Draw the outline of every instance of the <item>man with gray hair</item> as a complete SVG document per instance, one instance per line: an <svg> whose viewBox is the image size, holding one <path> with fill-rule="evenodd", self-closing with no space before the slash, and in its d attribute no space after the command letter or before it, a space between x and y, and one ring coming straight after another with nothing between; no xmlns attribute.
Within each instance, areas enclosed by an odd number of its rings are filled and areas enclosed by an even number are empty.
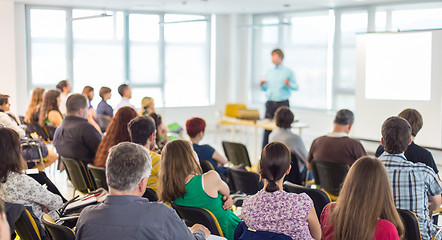
<svg viewBox="0 0 442 240"><path fill-rule="evenodd" d="M103 203L87 207L82 211L76 227L76 239L96 240L105 239L146 239L150 240L163 239L178 240L201 239L205 239L209 232L204 226L197 224L188 229L185 224L178 216L174 210L162 203L156 202L149 202L149 200L141 197L146 189L146 184L152 168L151 161L148 151L143 146L136 144L127 142L123 142L115 146L110 149L106 165L106 177L109 188L109 195Z"/></svg>
<svg viewBox="0 0 442 240"><path fill-rule="evenodd" d="M337 163L343 163L351 165L360 157L367 155L362 145L358 140L350 138L348 135L354 122L354 117L353 112L347 109L343 109L338 111L335 117L333 131L324 136L319 137L313 141L307 158L307 167L311 169L310 163L312 160L325 161Z"/></svg>

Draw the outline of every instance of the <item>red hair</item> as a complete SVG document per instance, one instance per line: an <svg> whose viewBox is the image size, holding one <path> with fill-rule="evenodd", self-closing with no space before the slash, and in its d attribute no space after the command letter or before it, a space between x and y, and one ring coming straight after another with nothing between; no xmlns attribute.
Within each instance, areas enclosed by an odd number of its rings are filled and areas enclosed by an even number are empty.
<svg viewBox="0 0 442 240"><path fill-rule="evenodd" d="M195 117L188 120L187 119L186 126L187 134L192 138L194 137L201 132L204 132L206 126L206 122L201 118L199 118Z"/></svg>
<svg viewBox="0 0 442 240"><path fill-rule="evenodd" d="M109 125L105 135L102 140L98 147L94 161L94 166L105 167L106 162L109 150L112 146L116 145L121 142L131 142L130 138L127 125L133 119L139 115L133 108L129 107L121 107L117 112Z"/></svg>

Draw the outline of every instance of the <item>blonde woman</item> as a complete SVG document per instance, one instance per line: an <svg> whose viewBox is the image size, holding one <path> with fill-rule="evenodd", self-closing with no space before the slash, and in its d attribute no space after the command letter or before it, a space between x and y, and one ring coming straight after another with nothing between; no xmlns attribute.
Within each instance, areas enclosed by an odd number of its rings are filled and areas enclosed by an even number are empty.
<svg viewBox="0 0 442 240"><path fill-rule="evenodd" d="M41 88L35 88L32 93L31 99L28 108L26 112L25 121L26 123L38 122L39 118L39 113L40 107L43 101L43 97L45 92L45 89Z"/></svg>
<svg viewBox="0 0 442 240"><path fill-rule="evenodd" d="M322 212L321 217L321 227L323 234L323 239L348 240L358 239L365 240L396 240L404 237L404 227L395 206L388 176L385 167L379 159L366 156L357 160L352 166L344 182L337 201L326 206Z"/></svg>
<svg viewBox="0 0 442 240"><path fill-rule="evenodd" d="M153 113L155 112L155 108L154 99L150 97L144 97L141 102L141 104L142 108L141 108L139 113L141 116L144 115L148 115L149 113Z"/></svg>

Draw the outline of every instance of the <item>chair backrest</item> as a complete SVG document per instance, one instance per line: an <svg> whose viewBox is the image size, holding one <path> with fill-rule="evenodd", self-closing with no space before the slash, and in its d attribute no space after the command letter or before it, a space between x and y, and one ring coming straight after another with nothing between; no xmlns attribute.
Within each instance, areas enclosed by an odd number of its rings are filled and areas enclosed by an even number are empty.
<svg viewBox="0 0 442 240"><path fill-rule="evenodd" d="M405 239L412 240L421 240L422 238L420 231L418 219L416 215L411 211L409 210L397 209L398 212L402 220L404 226L405 232Z"/></svg>
<svg viewBox="0 0 442 240"><path fill-rule="evenodd" d="M195 224L201 224L208 228L211 233L212 234L220 236L224 236L221 228L216 218L213 213L208 210L203 208L189 207L181 206L177 205L172 202L172 206L176 211L181 218L185 220L189 227Z"/></svg>
<svg viewBox="0 0 442 240"><path fill-rule="evenodd" d="M214 166L212 165L210 161L206 160L200 160L200 165L202 169L203 173L205 173L211 170L215 170Z"/></svg>
<svg viewBox="0 0 442 240"><path fill-rule="evenodd" d="M235 190L244 193L248 195L252 195L257 193L257 192L263 188L263 184L260 180L260 176L258 174L241 169L237 169L229 168L227 170L229 178L230 176L235 189Z"/></svg>
<svg viewBox="0 0 442 240"><path fill-rule="evenodd" d="M53 240L74 240L75 238L75 232L71 229L68 227L62 225L56 224L54 220L47 214L44 214L42 218L42 222L45 227L51 236Z"/></svg>
<svg viewBox="0 0 442 240"><path fill-rule="evenodd" d="M142 197L149 199L149 201L154 202L158 201L159 199L159 198L156 192L151 188L146 188L146 190L143 195Z"/></svg>
<svg viewBox="0 0 442 240"><path fill-rule="evenodd" d="M305 180L301 178L301 175L299 169L298 159L295 153L291 153L291 169L289 173L284 179L284 181L288 181L295 184L302 185L302 181Z"/></svg>
<svg viewBox="0 0 442 240"><path fill-rule="evenodd" d="M276 233L264 231L258 231L250 229L245 223L244 221L241 221L238 225L234 233L234 240L292 240L292 238L286 235L280 233Z"/></svg>
<svg viewBox="0 0 442 240"><path fill-rule="evenodd" d="M62 156L61 160L67 172L68 177L75 189L83 193L87 193L96 189L94 180L83 162L79 161L69 158L63 158Z"/></svg>
<svg viewBox="0 0 442 240"><path fill-rule="evenodd" d="M92 164L88 164L87 167L87 168L90 172L93 178L97 188L103 188L107 190L108 190L108 186L107 184L105 172L105 168L93 166Z"/></svg>
<svg viewBox="0 0 442 240"><path fill-rule="evenodd" d="M249 155L246 146L240 143L238 143L223 141L222 144L225 154L228 160L234 165L238 165L243 164L246 166L251 167L251 165Z"/></svg>
<svg viewBox="0 0 442 240"><path fill-rule="evenodd" d="M102 131L102 132L106 132L107 129L111 121L111 120L109 116L103 114L99 114L98 116L97 114L97 121L99 126Z"/></svg>
<svg viewBox="0 0 442 240"><path fill-rule="evenodd" d="M348 164L339 163L335 163L324 161L314 160L311 162L313 174L315 179L315 183L321 186L326 191L334 195L338 196L341 188L341 184L342 184L349 170Z"/></svg>
<svg viewBox="0 0 442 240"><path fill-rule="evenodd" d="M24 209L17 221L15 222L14 227L17 234L19 235L20 239L29 240L43 240L42 235L40 231L39 226L40 223L35 220L31 213L28 209Z"/></svg>
<svg viewBox="0 0 442 240"><path fill-rule="evenodd" d="M324 207L329 203L331 202L331 200L327 194L323 191L319 189L314 189L298 185L288 182L284 182L283 187L284 191L294 193L300 194L301 193L305 193L312 199L318 219L319 220L320 220L320 216Z"/></svg>

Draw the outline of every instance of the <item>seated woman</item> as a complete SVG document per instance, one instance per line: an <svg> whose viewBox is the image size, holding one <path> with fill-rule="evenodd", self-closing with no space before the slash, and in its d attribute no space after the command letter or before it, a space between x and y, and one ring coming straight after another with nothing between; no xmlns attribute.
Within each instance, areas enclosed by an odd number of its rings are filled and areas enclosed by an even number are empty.
<svg viewBox="0 0 442 240"><path fill-rule="evenodd" d="M357 160L352 166L345 179L337 201L329 204L323 210L321 216L321 226L324 240L339 239L354 239L397 240L404 235L404 227L400 217L396 210L390 185L388 176L385 168L381 161L376 158L365 156Z"/></svg>
<svg viewBox="0 0 442 240"><path fill-rule="evenodd" d="M121 107L117 112L115 116L112 120L108 128L106 133L103 138L98 147L97 150L94 161L94 166L101 167L105 167L106 162L109 150L112 146L116 145L121 142L130 142L131 140L129 134L128 127L128 123L134 118L138 116L137 112L133 108L129 107Z"/></svg>
<svg viewBox="0 0 442 240"><path fill-rule="evenodd" d="M192 118L186 121L186 129L191 141L193 144L193 148L197 155L200 160L207 160L211 162L217 172L218 172L223 178L227 170L223 166L227 161L222 155L217 152L214 148L207 144L203 145L198 145L204 136L204 132L205 130L206 124L204 120L200 118Z"/></svg>
<svg viewBox="0 0 442 240"><path fill-rule="evenodd" d="M165 123L162 119L161 115L154 113L156 112L152 112L147 115L154 119L156 127L156 140L155 138L156 144L156 149L151 149L154 151L156 151L160 154L166 143L169 141L167 133L168 133L168 128Z"/></svg>
<svg viewBox="0 0 442 240"><path fill-rule="evenodd" d="M148 115L150 113L155 113L155 108L154 99L150 97L144 97L141 102L141 104L142 108L141 108L139 113L141 116L146 115Z"/></svg>
<svg viewBox="0 0 442 240"><path fill-rule="evenodd" d="M12 129L18 133L20 137L20 138L24 138L26 134L24 129L23 128L19 126L19 124L17 120L13 115L9 113L11 104L9 102L9 95L6 95L0 94L0 124L4 126Z"/></svg>
<svg viewBox="0 0 442 240"><path fill-rule="evenodd" d="M163 149L159 177L159 195L160 201L167 202L173 201L176 205L209 209L213 213L218 221L225 237L229 240L233 240L234 231L241 220L231 211L233 201L229 195L230 191L226 183L222 180L216 171L210 171L203 174L196 155L191 146L190 142L183 140L175 140L166 144L165 148Z"/></svg>
<svg viewBox="0 0 442 240"><path fill-rule="evenodd" d="M45 93L45 89L41 88L35 88L32 93L30 102L27 109L25 118L25 122L30 123L38 122L39 116L40 107L43 101L43 97Z"/></svg>
<svg viewBox="0 0 442 240"><path fill-rule="evenodd" d="M85 86L82 93L84 95L87 97L89 105L88 109L88 113L87 118L89 123L94 126L99 133L102 133L101 128L98 124L97 121L97 115L91 103L94 97L94 88L90 86Z"/></svg>
<svg viewBox="0 0 442 240"><path fill-rule="evenodd" d="M31 207L35 215L40 219L44 213L48 213L53 219L58 219L59 217L56 211L62 207L63 202L61 197L52 193L42 186L36 181L22 172L25 165L24 161L22 160L20 148L20 140L18 134L10 128L0 127L0 152L3 154L0 154L0 198L6 202L16 203Z"/></svg>
<svg viewBox="0 0 442 240"><path fill-rule="evenodd" d="M109 116L111 119L113 116L113 109L107 102L111 97L111 89L107 87L101 87L100 92L99 90L99 95L102 99L102 101L98 104L96 113L98 114L96 115L102 115Z"/></svg>
<svg viewBox="0 0 442 240"><path fill-rule="evenodd" d="M252 196L249 196L244 200L241 212L242 218L248 227L260 231L266 231L285 234L294 239L321 239L321 232L319 223L312 200L307 194L303 193L302 194L288 193L282 190L284 177L290 172L291 165L290 150L282 143L278 142L274 142L266 145L262 152L259 164L261 178L263 179L264 185L264 189Z"/></svg>
<svg viewBox="0 0 442 240"><path fill-rule="evenodd" d="M40 108L39 124L43 127L43 126L50 125L57 127L60 125L63 119L63 116L59 109L59 105L61 101L60 98L60 92L55 90L49 90L44 96L43 100L42 105Z"/></svg>

